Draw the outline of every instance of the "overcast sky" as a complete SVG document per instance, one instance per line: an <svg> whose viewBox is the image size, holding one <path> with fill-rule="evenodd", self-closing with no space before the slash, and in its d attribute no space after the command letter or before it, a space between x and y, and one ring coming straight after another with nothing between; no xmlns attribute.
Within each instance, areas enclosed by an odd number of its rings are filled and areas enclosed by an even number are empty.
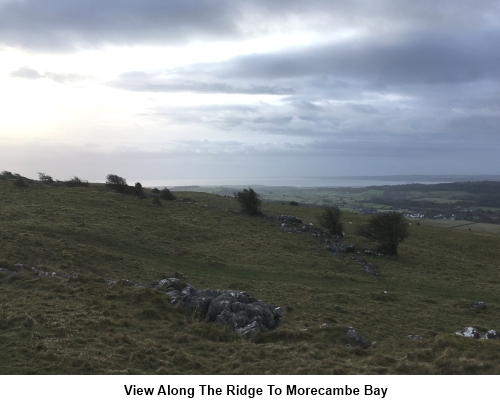
<svg viewBox="0 0 500 405"><path fill-rule="evenodd" d="M500 174L500 1L357 0L244 0L0 0L0 168L36 178L39 171L63 180L75 175L86 179L103 181L110 172L134 181L164 180L167 185L179 184L178 179L232 179L290 177L410 174Z"/></svg>

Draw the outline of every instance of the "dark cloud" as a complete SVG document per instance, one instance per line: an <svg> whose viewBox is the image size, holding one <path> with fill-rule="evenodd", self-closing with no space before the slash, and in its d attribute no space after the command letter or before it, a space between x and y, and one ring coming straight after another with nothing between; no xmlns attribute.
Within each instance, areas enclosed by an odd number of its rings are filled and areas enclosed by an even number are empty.
<svg viewBox="0 0 500 405"><path fill-rule="evenodd" d="M380 35L396 35L403 31L425 30L440 27L445 30L466 29L471 26L484 25L495 25L500 15L498 2L485 0L456 0L452 2L389 0L340 0L336 1L316 0L278 0L274 1L252 0L241 2L226 0L105 0L1 0L0 5L0 45L43 51L60 51L102 46L107 44L126 45L149 44L178 44L193 40L234 39L262 35L272 31L285 32L303 27L325 33L340 29L359 29Z"/></svg>
<svg viewBox="0 0 500 405"><path fill-rule="evenodd" d="M85 0L29 0L19 1L13 0L0 3L0 43L10 46L45 51L77 50L82 47L97 47L108 44L127 45L150 43L160 44L166 40L175 43L183 42L187 39L204 37L207 39L235 33L236 29L234 24L235 12L230 2L222 0L175 1L161 0Z"/></svg>
<svg viewBox="0 0 500 405"><path fill-rule="evenodd" d="M310 84L317 76L322 87L330 83L331 87L348 86L351 80L359 82L365 81L369 85L378 87L411 83L429 83L473 81L486 78L500 78L500 47L496 46L500 41L500 29L490 29L452 35L438 31L414 33L391 39L383 38L361 39L332 44L266 54L258 54L243 56L224 63L193 67L188 73L196 72L196 68L210 72L217 77L237 77L256 80L286 80L311 78Z"/></svg>

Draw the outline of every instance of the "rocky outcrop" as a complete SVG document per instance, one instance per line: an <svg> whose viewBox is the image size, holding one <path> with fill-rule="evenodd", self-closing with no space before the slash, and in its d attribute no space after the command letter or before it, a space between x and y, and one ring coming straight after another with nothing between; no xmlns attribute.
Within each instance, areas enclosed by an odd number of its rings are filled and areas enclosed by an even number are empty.
<svg viewBox="0 0 500 405"><path fill-rule="evenodd" d="M263 303L244 292L239 292L231 290L213 290L209 289L199 290L188 284L183 284L176 277L159 281L156 288L163 290L173 299L173 303L190 309L198 319L207 322L219 322L227 326L244 337L248 337L257 332L267 332L276 328L284 314L282 309L273 305Z"/></svg>

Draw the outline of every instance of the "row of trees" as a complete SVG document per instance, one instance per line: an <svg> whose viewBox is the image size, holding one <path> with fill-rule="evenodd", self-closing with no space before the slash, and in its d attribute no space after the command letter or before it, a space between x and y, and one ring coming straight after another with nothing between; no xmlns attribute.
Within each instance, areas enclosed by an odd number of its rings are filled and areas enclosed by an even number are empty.
<svg viewBox="0 0 500 405"><path fill-rule="evenodd" d="M108 174L106 178L106 187L115 191L119 193L127 194L131 194L140 197L145 197L145 193L141 183L137 182L134 186L129 186L124 178L114 174ZM154 188L152 191L155 196L155 202L158 203L159 199L168 200L175 200L176 198L174 194L166 187L161 190Z"/></svg>
<svg viewBox="0 0 500 405"><path fill-rule="evenodd" d="M378 250L390 254L397 254L397 248L409 235L409 226L403 215L398 212L390 211L371 216L367 223L357 226L355 233L357 235L371 241L379 243ZM333 235L340 237L343 235L343 224L341 221L342 211L337 207L325 207L322 214L318 218L320 225L325 228Z"/></svg>
<svg viewBox="0 0 500 405"><path fill-rule="evenodd" d="M88 187L89 185L88 181L82 180L76 176L67 181L63 181L55 180L49 175L39 172L39 182L43 184L64 186L71 187ZM19 187L28 187L28 183L33 183L34 181L30 179L23 177L16 173L12 173L7 171L3 171L0 175L2 179L14 180L14 186Z"/></svg>
<svg viewBox="0 0 500 405"><path fill-rule="evenodd" d="M399 212L388 212L380 213L369 218L368 222L357 227L355 233L359 236L379 244L378 250L390 254L397 254L398 247L409 235L409 224ZM343 237L342 211L336 206L324 207L323 212L318 217L319 224L334 236ZM262 203L259 195L251 188L233 193L236 199L240 203L241 211L251 216L263 215L260 209Z"/></svg>
<svg viewBox="0 0 500 405"><path fill-rule="evenodd" d="M399 212L387 212L371 216L367 223L357 227L355 233L364 238L379 243L379 250L389 254L397 254L397 248L409 235L408 223ZM342 211L336 206L326 207L318 217L319 224L331 234L338 237L343 237ZM235 199L240 203L241 211L250 216L262 216L261 206L262 202L259 195L251 187L234 193ZM116 192L130 194L140 197L146 197L142 185L138 182L133 186L129 186L124 178L114 174L108 174L106 178L106 186ZM160 204L160 199L167 200L176 200L174 194L167 188L160 190L156 188L152 190L154 203ZM89 183L75 176L68 181L58 182L71 187L88 187ZM46 184L56 184L52 177L43 173L39 173L39 182ZM22 179L8 172L3 172L1 177L12 177L22 182Z"/></svg>
<svg viewBox="0 0 500 405"><path fill-rule="evenodd" d="M108 174L106 178L106 187L120 193L129 194L141 197L145 197L145 193L141 183L137 182L134 186L129 186L124 178L114 174ZM89 187L89 182L74 175L70 180L66 181L53 180L53 177L40 171L38 174L40 183L47 185L75 187ZM33 181L22 177L18 174L14 174L4 170L0 175L0 179L15 180L14 185L18 187L28 187L27 181L32 183ZM175 200L176 198L172 192L166 188L160 190L155 187L152 191L154 195L157 199L170 200Z"/></svg>

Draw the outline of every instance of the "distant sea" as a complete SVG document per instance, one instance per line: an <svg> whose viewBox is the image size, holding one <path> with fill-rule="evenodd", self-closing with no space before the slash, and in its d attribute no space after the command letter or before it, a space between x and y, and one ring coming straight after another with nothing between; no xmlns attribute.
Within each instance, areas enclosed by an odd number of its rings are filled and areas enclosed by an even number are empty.
<svg viewBox="0 0 500 405"><path fill-rule="evenodd" d="M294 177L272 178L221 178L199 179L160 179L138 180L143 186L152 187L205 186L270 186L277 187L281 186L296 187L361 187L385 185L395 185L413 183L428 184L432 184L465 181L476 181L487 180L500 181L500 175L477 175L473 176L443 175L430 176L424 175L414 175L402 176L355 176L333 177ZM130 182L132 185L135 181Z"/></svg>

